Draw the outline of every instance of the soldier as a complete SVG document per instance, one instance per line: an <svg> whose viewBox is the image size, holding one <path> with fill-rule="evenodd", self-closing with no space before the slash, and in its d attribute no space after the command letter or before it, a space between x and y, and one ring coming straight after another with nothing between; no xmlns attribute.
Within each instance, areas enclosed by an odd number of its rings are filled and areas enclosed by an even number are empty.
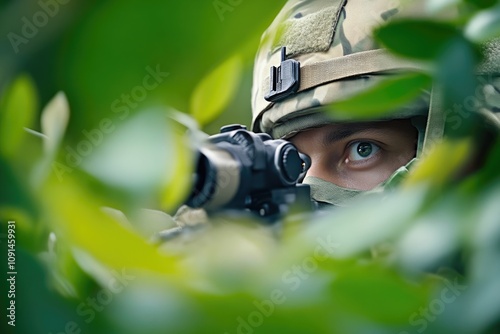
<svg viewBox="0 0 500 334"><path fill-rule="evenodd" d="M256 57L252 98L253 119L252 131L269 133L273 138L288 139L311 158L312 163L303 182L311 186L311 197L322 206L346 206L353 197L371 191L381 191L396 184L409 172L415 161L443 136L445 121L454 127L458 120L443 121L444 113L434 101L440 100L428 90L411 103L389 114L385 118L367 119L362 122L349 121L345 114L332 111L331 104L376 85L396 72L423 70L420 64L393 56L379 46L372 36L373 29L389 20L407 13L422 13L420 1L411 4L412 8L404 9L397 1L383 0L289 0L263 36L261 45ZM492 137L497 135L500 122L497 115L500 98L498 44L493 44L493 57L481 71L490 74L476 91L474 104L485 123L483 143L493 143ZM173 219L180 225L196 225L207 220L204 210L192 210L184 206ZM488 149L481 148L471 167L479 168L481 157ZM481 103L488 105L488 109L482 108Z"/></svg>
<svg viewBox="0 0 500 334"><path fill-rule="evenodd" d="M419 64L394 57L377 45L372 36L373 28L396 16L405 15L398 1L380 0L333 1L319 0L289 0L264 35L255 62L252 98L253 120L253 131L270 133L274 138L284 138L290 140L304 153L310 156L312 163L304 182L311 185L312 196L317 202L343 206L348 199L375 188L382 189L390 181L407 172L413 161L436 140L442 136L444 124L437 115L444 115L435 109L431 118L429 110L437 108L429 103L432 94L427 91L412 103L390 114L384 119L369 119L362 122L351 122L342 114L338 115L333 111L325 112L331 104L375 85L397 71L419 70ZM484 84L480 91L483 101L487 92L498 95L499 79L490 77L493 81ZM498 118L491 113L484 118L498 128ZM282 67L269 74L272 67Z"/></svg>

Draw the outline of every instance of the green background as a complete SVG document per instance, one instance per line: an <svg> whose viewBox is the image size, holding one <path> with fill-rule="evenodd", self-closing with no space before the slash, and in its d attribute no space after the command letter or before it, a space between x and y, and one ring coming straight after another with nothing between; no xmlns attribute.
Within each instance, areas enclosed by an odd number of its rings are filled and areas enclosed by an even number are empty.
<svg viewBox="0 0 500 334"><path fill-rule="evenodd" d="M28 38L22 32L26 20L43 19L43 7L57 0L27 1L15 0L0 3L0 262L1 271L0 333L114 333L118 334L159 333L498 333L500 322L500 216L499 139L492 135L482 168L464 175L469 157L483 150L484 121L469 110L462 113L459 127L445 130L449 138L429 152L396 191L360 200L356 205L319 215L284 217L284 224L271 228L255 217L244 214L214 215L212 225L158 246L151 240L156 232L175 226L171 216L190 190L193 153L203 137L193 129L198 126L211 135L226 123L250 124L250 96L252 63L261 35L285 1L242 0L152 1L68 1ZM442 85L446 109L473 95L477 84L473 72L482 55L482 43L500 35L500 8L496 0L427 0L427 16L391 23L374 32L377 39L393 53L435 65L429 73L391 78L371 90L336 104L354 118L378 117L409 102L432 82ZM6 324L7 220L16 221L16 328ZM150 67L169 74L124 114L113 112L115 100L124 108L123 96L140 91ZM16 47L10 42L14 33L27 40ZM439 18L455 9L458 14L453 20ZM497 92L491 100L500 104Z"/></svg>

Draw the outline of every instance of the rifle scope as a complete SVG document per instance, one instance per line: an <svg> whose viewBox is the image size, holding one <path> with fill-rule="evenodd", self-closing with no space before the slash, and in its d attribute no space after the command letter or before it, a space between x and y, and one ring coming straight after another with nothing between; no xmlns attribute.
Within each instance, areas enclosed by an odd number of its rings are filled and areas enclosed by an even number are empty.
<svg viewBox="0 0 500 334"><path fill-rule="evenodd" d="M284 213L290 204L295 202L300 198L306 198L310 203L309 186L298 184L311 164L308 156L299 152L293 144L285 140L278 139L274 140L267 134L247 131L245 126L239 125L229 125L221 128L220 133L209 137L207 142L198 149L198 159L194 179L194 188L186 203L189 207L198 208L203 208L209 211L224 209L248 209L263 217Z"/></svg>

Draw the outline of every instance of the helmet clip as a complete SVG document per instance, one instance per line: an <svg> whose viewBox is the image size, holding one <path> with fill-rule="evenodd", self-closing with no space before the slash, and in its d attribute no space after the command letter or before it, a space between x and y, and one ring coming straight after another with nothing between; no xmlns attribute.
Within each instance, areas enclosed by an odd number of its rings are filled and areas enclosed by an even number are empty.
<svg viewBox="0 0 500 334"><path fill-rule="evenodd" d="M281 100L298 91L300 82L300 62L293 59L286 60L286 47L281 47L281 63L279 67L271 66L270 71L270 92L263 98L270 102L275 102Z"/></svg>

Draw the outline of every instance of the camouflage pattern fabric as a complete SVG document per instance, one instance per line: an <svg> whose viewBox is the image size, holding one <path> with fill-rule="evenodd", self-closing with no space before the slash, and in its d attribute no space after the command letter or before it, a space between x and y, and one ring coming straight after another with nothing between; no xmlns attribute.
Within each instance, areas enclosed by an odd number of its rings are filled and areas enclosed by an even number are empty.
<svg viewBox="0 0 500 334"><path fill-rule="evenodd" d="M360 52L379 49L372 36L372 30L393 17L407 15L406 12L421 11L421 5L412 4L412 8L402 8L399 1L375 0L340 1L312 0L293 0L288 2L263 36L261 46L257 54L254 72L254 84L252 93L253 131L270 133L274 137L287 137L296 132L312 126L316 126L339 120L334 116L316 115L321 112L321 107L366 89L376 84L385 77L384 73L375 73L334 81L299 93L276 103L268 103L263 97L268 93L269 81L269 70L271 66L280 66L280 47L287 46L287 57L297 60L303 66ZM413 113L424 114L428 110L421 108L426 104L421 102L419 107L408 108L392 118L407 118ZM303 121L297 121L298 116Z"/></svg>
<svg viewBox="0 0 500 334"><path fill-rule="evenodd" d="M479 68L479 71L482 75L478 78L481 85L481 91L478 95L477 100L481 101L479 108L483 115L499 128L500 128L500 38L498 38L488 42L484 45L484 49L485 59Z"/></svg>

